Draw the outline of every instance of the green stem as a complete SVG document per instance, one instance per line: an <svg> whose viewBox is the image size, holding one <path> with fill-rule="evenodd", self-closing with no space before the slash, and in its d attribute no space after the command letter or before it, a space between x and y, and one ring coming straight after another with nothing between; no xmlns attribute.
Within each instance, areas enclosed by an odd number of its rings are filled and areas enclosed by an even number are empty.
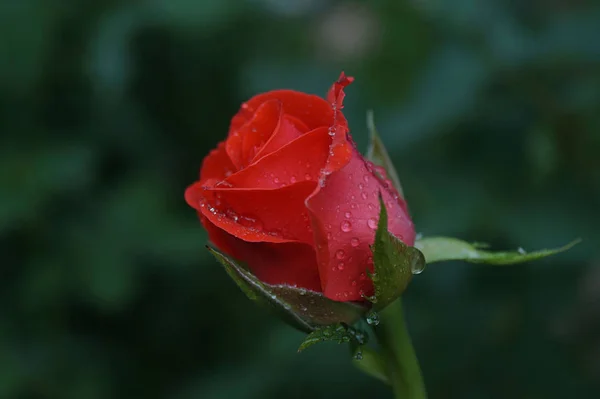
<svg viewBox="0 0 600 399"><path fill-rule="evenodd" d="M425 388L419 364L411 342L404 318L401 299L399 298L380 312L380 323L374 327L375 334L382 349L382 353L386 361L387 373L394 392L395 399L426 399L427 397Z"/></svg>

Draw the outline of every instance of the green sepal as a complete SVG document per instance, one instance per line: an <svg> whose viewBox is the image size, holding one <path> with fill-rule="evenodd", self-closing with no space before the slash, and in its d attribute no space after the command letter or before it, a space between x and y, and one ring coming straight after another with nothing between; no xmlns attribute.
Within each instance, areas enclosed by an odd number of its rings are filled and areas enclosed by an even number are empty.
<svg viewBox="0 0 600 399"><path fill-rule="evenodd" d="M369 131L370 139L370 143L367 151L366 158L375 164L384 168L387 174L387 177L390 179L400 195L404 198L404 194L402 188L399 177L386 149L376 129L374 121L373 111L369 110L367 113L367 127Z"/></svg>
<svg viewBox="0 0 600 399"><path fill-rule="evenodd" d="M422 271L425 266L425 259L423 255L418 249L406 245L388 231L388 220L386 207L380 194L379 198L380 206L380 215L374 243L372 247L374 266L374 271L370 275L374 285L374 295L365 299L373 303L373 310L381 310L396 299L403 293L411 279L413 274Z"/></svg>
<svg viewBox="0 0 600 399"><path fill-rule="evenodd" d="M271 285L260 281L250 272L244 264L232 259L215 248L207 246L208 249L215 257L238 286L250 299L275 311L283 320L302 331L309 333L314 331L320 327L339 323L352 324L359 319L368 309L362 304L351 302L338 302L330 300L318 292L286 285Z"/></svg>
<svg viewBox="0 0 600 399"><path fill-rule="evenodd" d="M353 351L358 351L366 342L368 335L363 332L344 323L337 323L332 325L320 327L311 332L304 340L298 349L298 353L317 343L331 341L339 343L346 343L350 344Z"/></svg>
<svg viewBox="0 0 600 399"><path fill-rule="evenodd" d="M469 243L455 238L443 237L429 237L419 239L415 242L415 246L424 254L427 264L444 261L457 260L461 260L473 263L483 263L497 265L508 265L530 261L557 254L567 250L578 244L581 240L577 239L562 247L554 249L545 249L533 252L526 252L521 249L516 251L494 252L481 249L488 247L480 243Z"/></svg>

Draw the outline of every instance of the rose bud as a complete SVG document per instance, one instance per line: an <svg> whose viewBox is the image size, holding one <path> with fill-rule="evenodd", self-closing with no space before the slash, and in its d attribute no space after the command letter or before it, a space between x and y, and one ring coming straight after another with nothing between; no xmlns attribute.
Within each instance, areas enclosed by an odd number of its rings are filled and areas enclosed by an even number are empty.
<svg viewBox="0 0 600 399"><path fill-rule="evenodd" d="M326 100L314 95L290 90L277 90L257 95L244 103L231 122L227 139L219 144L203 161L199 180L186 189L185 198L190 206L196 209L213 245L220 251L245 264L259 282L273 286L286 286L313 291L335 302L363 301L375 291L369 273L373 268L373 254L371 248L378 225L381 204L385 204L388 217L388 231L408 246L414 245L415 233L405 202L380 168L375 166L359 153L349 133L348 123L342 112L345 87L354 80L342 74L330 89Z"/></svg>

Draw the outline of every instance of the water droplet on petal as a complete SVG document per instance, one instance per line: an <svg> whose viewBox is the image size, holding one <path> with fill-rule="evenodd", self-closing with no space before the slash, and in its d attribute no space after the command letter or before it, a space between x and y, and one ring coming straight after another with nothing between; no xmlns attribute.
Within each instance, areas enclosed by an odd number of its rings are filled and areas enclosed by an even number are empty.
<svg viewBox="0 0 600 399"><path fill-rule="evenodd" d="M357 286L357 281L355 280L354 279L351 283L352 286Z"/></svg>
<svg viewBox="0 0 600 399"><path fill-rule="evenodd" d="M343 232L349 232L352 230L352 226L350 222L346 220L341 223L340 227Z"/></svg>
<svg viewBox="0 0 600 399"><path fill-rule="evenodd" d="M352 215L351 212L345 212L345 217L347 218L351 218Z"/></svg>
<svg viewBox="0 0 600 399"><path fill-rule="evenodd" d="M369 228L373 229L371 230L376 230L377 228L377 220L373 218L369 218L367 223Z"/></svg>
<svg viewBox="0 0 600 399"><path fill-rule="evenodd" d="M359 279L363 281L366 280L367 277L365 272L364 272L359 275Z"/></svg>
<svg viewBox="0 0 600 399"><path fill-rule="evenodd" d="M368 196L369 195L365 192L362 192L361 194L361 198L364 200L366 200Z"/></svg>
<svg viewBox="0 0 600 399"><path fill-rule="evenodd" d="M519 247L518 250L517 250L519 254L524 255L527 253L525 249L521 247Z"/></svg>
<svg viewBox="0 0 600 399"><path fill-rule="evenodd" d="M345 266L344 262L339 262L337 266L337 268L339 271L343 271Z"/></svg>
<svg viewBox="0 0 600 399"><path fill-rule="evenodd" d="M369 177L368 175L364 175L363 178L364 182L367 183L369 182Z"/></svg>
<svg viewBox="0 0 600 399"><path fill-rule="evenodd" d="M308 172L306 175L305 173L305 180L311 180L311 176Z"/></svg>
<svg viewBox="0 0 600 399"><path fill-rule="evenodd" d="M274 183L277 184L280 182L279 178L275 177L273 180Z"/></svg>
<svg viewBox="0 0 600 399"><path fill-rule="evenodd" d="M375 209L375 205L373 203L369 203L368 205L368 209L370 210L374 210Z"/></svg>
<svg viewBox="0 0 600 399"><path fill-rule="evenodd" d="M361 183L359 183L358 186L359 189L362 190L364 189L364 185Z"/></svg>
<svg viewBox="0 0 600 399"><path fill-rule="evenodd" d="M290 183L296 183L297 179L296 177L292 175L290 178Z"/></svg>
<svg viewBox="0 0 600 399"><path fill-rule="evenodd" d="M341 260L342 259L345 257L345 252L341 249L336 252L336 258Z"/></svg>
<svg viewBox="0 0 600 399"><path fill-rule="evenodd" d="M331 232L328 232L327 235L327 239L330 240L334 237L333 236Z"/></svg>
<svg viewBox="0 0 600 399"><path fill-rule="evenodd" d="M357 247L360 243L360 242L359 238L355 237L353 237L350 241L352 247Z"/></svg>

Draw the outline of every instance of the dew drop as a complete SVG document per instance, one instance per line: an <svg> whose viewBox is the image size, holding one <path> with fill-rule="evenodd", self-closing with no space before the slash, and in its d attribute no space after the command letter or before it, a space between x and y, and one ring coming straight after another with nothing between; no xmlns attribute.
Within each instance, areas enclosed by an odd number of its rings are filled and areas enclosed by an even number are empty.
<svg viewBox="0 0 600 399"><path fill-rule="evenodd" d="M306 175L305 173L305 180L311 180L311 176L308 172Z"/></svg>
<svg viewBox="0 0 600 399"><path fill-rule="evenodd" d="M290 178L290 183L296 183L297 179L296 177L292 175Z"/></svg>
<svg viewBox="0 0 600 399"><path fill-rule="evenodd" d="M354 358L355 360L360 361L363 359L363 355L361 351L359 350L355 353Z"/></svg>
<svg viewBox="0 0 600 399"><path fill-rule="evenodd" d="M365 192L362 192L361 194L361 198L364 200L366 200L368 196L369 195Z"/></svg>
<svg viewBox="0 0 600 399"><path fill-rule="evenodd" d="M343 271L345 267L345 266L344 262L339 262L337 266L337 268L339 271Z"/></svg>
<svg viewBox="0 0 600 399"><path fill-rule="evenodd" d="M368 205L368 209L370 210L374 210L375 209L375 205L373 203L369 203Z"/></svg>
<svg viewBox="0 0 600 399"><path fill-rule="evenodd" d="M360 242L359 238L355 237L353 237L350 241L352 247L357 247L360 243Z"/></svg>
<svg viewBox="0 0 600 399"><path fill-rule="evenodd" d="M367 183L369 182L369 177L368 175L364 175L363 178L364 182Z"/></svg>
<svg viewBox="0 0 600 399"><path fill-rule="evenodd" d="M517 250L518 253L522 255L525 255L527 253L525 249L521 247L520 246Z"/></svg>
<svg viewBox="0 0 600 399"><path fill-rule="evenodd" d="M328 240L332 240L333 236L331 232L328 232L327 234L327 238Z"/></svg>
<svg viewBox="0 0 600 399"><path fill-rule="evenodd" d="M373 218L369 218L367 223L369 228L373 229L371 230L376 230L377 228L377 220Z"/></svg>
<svg viewBox="0 0 600 399"><path fill-rule="evenodd" d="M359 189L362 190L364 189L364 185L361 183L359 183L358 186Z"/></svg>
<svg viewBox="0 0 600 399"><path fill-rule="evenodd" d="M351 283L352 286L357 286L357 281L355 280L354 279Z"/></svg>
<svg viewBox="0 0 600 399"><path fill-rule="evenodd" d="M387 176L385 168L381 166L378 165L374 167L375 171L381 175L381 176L385 178Z"/></svg>
<svg viewBox="0 0 600 399"><path fill-rule="evenodd" d="M359 279L363 281L366 280L367 277L365 272L363 272L359 275Z"/></svg>
<svg viewBox="0 0 600 399"><path fill-rule="evenodd" d="M340 227L343 232L349 232L352 230L352 226L350 222L346 220L341 223Z"/></svg>
<svg viewBox="0 0 600 399"><path fill-rule="evenodd" d="M373 264L373 257L371 256L370 255L367 259L367 264Z"/></svg>
<svg viewBox="0 0 600 399"><path fill-rule="evenodd" d="M369 325L376 326L380 323L379 315L377 313L373 312L369 312L366 317L366 320Z"/></svg>
<svg viewBox="0 0 600 399"><path fill-rule="evenodd" d="M410 269L411 267L411 273L415 275L420 274L424 271L425 267L425 263L421 262L421 258L419 257L414 256L411 260Z"/></svg>
<svg viewBox="0 0 600 399"><path fill-rule="evenodd" d="M340 260L344 258L345 256L345 252L341 249L336 252L336 258Z"/></svg>
<svg viewBox="0 0 600 399"><path fill-rule="evenodd" d="M345 212L345 217L347 218L351 218L352 215L351 212Z"/></svg>
<svg viewBox="0 0 600 399"><path fill-rule="evenodd" d="M275 177L273 180L274 183L277 184L280 182L279 178Z"/></svg>

